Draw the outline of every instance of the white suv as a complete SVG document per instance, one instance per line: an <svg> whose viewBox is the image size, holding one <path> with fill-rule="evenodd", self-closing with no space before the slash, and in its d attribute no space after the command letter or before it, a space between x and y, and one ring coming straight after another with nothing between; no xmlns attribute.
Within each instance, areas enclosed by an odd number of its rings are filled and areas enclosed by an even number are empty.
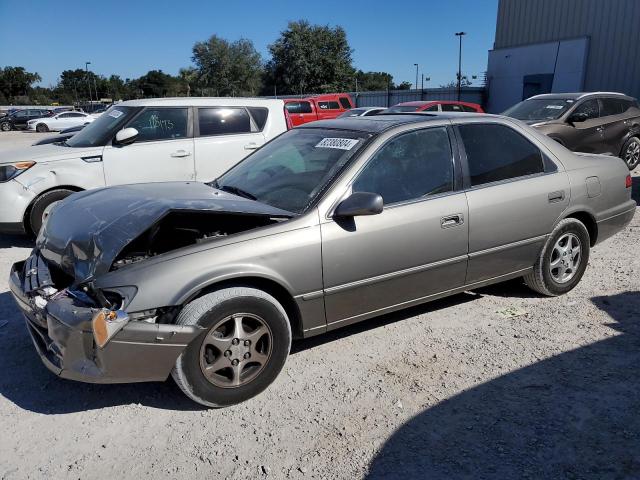
<svg viewBox="0 0 640 480"><path fill-rule="evenodd" d="M145 182L180 181L211 181L268 141L287 130L289 125L282 100L274 100L243 98L172 98L128 101L112 107L93 122L65 142L33 146L0 154L0 233L38 233L43 220L54 204L74 192L112 185Z"/></svg>

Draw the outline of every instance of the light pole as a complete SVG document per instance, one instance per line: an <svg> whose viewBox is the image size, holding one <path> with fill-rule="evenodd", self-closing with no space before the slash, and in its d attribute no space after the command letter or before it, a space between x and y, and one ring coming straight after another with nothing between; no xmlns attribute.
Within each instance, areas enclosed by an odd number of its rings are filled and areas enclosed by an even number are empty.
<svg viewBox="0 0 640 480"><path fill-rule="evenodd" d="M91 86L88 74L88 65L92 63L90 62L85 62L85 68L87 84L89 89L89 102L90 104L92 100L91 87Z"/></svg>
<svg viewBox="0 0 640 480"><path fill-rule="evenodd" d="M416 77L415 88L417 91L418 87L418 71L419 67L418 63L414 63L414 65L416 68Z"/></svg>
<svg viewBox="0 0 640 480"><path fill-rule="evenodd" d="M460 32L456 32L455 35L459 37L459 62L458 67L457 90L457 96L459 102L461 98L461 57L462 41L462 37L467 33L462 31Z"/></svg>

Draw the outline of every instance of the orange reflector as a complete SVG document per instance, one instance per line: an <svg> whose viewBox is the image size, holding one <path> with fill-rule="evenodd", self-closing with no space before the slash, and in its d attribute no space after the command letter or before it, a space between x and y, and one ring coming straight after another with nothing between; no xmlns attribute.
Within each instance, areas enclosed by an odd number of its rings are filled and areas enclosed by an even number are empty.
<svg viewBox="0 0 640 480"><path fill-rule="evenodd" d="M115 311L104 309L102 309L93 316L92 322L94 339L99 347L103 348L114 335L127 323L129 319L127 314L121 310Z"/></svg>
<svg viewBox="0 0 640 480"><path fill-rule="evenodd" d="M28 162L18 162L14 164L15 168L22 170L27 169L33 166L37 162L30 161L26 161Z"/></svg>

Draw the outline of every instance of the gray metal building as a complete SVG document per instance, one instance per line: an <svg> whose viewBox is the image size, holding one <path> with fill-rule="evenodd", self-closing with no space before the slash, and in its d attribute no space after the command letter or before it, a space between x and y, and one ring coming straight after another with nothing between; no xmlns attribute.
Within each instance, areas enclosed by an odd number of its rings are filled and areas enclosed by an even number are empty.
<svg viewBox="0 0 640 480"><path fill-rule="evenodd" d="M640 0L499 0L494 48L489 53L487 79L489 91L487 108L491 112L500 112L517 102L539 93L579 91L618 91L640 98Z"/></svg>

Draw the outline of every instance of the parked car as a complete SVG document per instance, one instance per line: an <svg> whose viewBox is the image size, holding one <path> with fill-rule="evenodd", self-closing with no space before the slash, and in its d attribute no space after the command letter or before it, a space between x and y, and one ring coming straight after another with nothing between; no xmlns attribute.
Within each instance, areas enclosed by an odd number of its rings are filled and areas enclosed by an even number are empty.
<svg viewBox="0 0 640 480"><path fill-rule="evenodd" d="M328 119L332 119L353 108L354 104L351 98L348 94L325 94L306 98L298 99L285 99L285 106L288 112L294 127L307 123L319 120Z"/></svg>
<svg viewBox="0 0 640 480"><path fill-rule="evenodd" d="M0 130L5 131L20 129L26 129L29 121L35 119L48 117L52 115L52 111L45 109L20 109L22 110L17 110L7 116L0 118Z"/></svg>
<svg viewBox="0 0 640 480"><path fill-rule="evenodd" d="M362 116L371 116L376 115L388 109L385 107L360 107L358 108L354 108L346 111L338 116L337 118L355 117Z"/></svg>
<svg viewBox="0 0 640 480"><path fill-rule="evenodd" d="M118 184L180 180L210 181L234 165L248 154L287 129L283 100L228 98L179 98L175 99L149 99L124 102L113 107L62 144L54 143L0 153L0 233L36 233L52 205L74 192Z"/></svg>
<svg viewBox="0 0 640 480"><path fill-rule="evenodd" d="M81 125L85 126L95 120L95 117L82 112L71 111L67 111L48 117L38 118L27 121L27 129L40 132L57 131L64 129Z"/></svg>
<svg viewBox="0 0 640 480"><path fill-rule="evenodd" d="M631 176L619 158L575 154L516 120L496 116L444 115L386 115L315 122L283 134L210 183L182 182L128 185L75 194L53 208L28 259L12 266L9 283L44 365L61 377L96 383L162 381L171 374L186 395L204 405L217 407L235 404L257 395L275 379L285 363L293 338L308 337L392 311L508 279L523 277L527 285L543 295L561 295L576 287L587 267L590 248L626 227L637 209L631 197Z"/></svg>
<svg viewBox="0 0 640 480"><path fill-rule="evenodd" d="M47 137L40 140L34 143L33 146L40 145L55 143L63 143L74 135L79 131L83 129L85 125L83 124L61 130L58 135Z"/></svg>
<svg viewBox="0 0 640 480"><path fill-rule="evenodd" d="M517 104L504 112L505 115L524 121L573 151L614 155L623 158L630 170L635 169L640 161L640 110L636 99L620 93L594 92L590 93L570 93L537 95Z"/></svg>
<svg viewBox="0 0 640 480"><path fill-rule="evenodd" d="M479 104L467 102L449 101L438 101L413 101L400 103L387 109L386 113L418 112L422 111L429 112L458 112L481 113L485 112Z"/></svg>

